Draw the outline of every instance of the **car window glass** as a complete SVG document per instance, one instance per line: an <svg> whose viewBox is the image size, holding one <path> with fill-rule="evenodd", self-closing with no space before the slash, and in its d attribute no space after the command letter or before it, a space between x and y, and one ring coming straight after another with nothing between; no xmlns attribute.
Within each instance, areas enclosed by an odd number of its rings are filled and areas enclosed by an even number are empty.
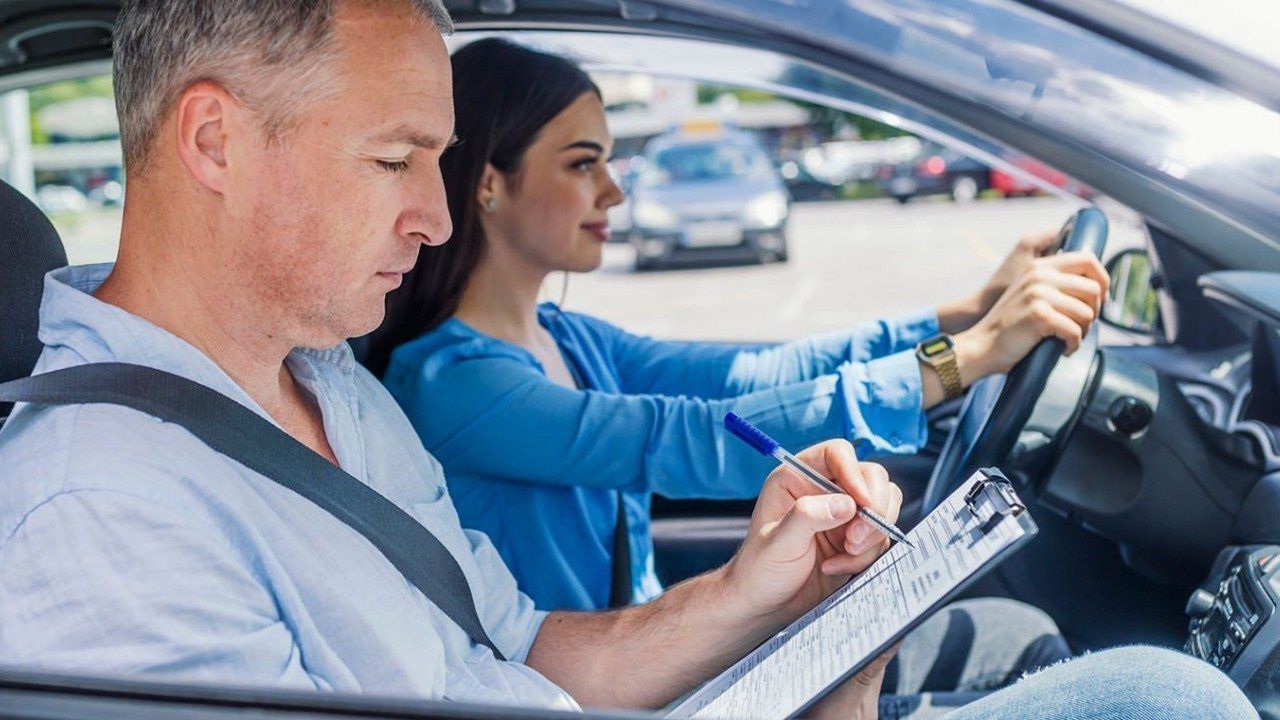
<svg viewBox="0 0 1280 720"><path fill-rule="evenodd" d="M628 191L627 201L609 211L612 234L598 271L548 279L544 296L573 310L603 317L630 331L662 338L743 343L783 341L815 333L848 330L860 321L900 316L975 292L1022 235L1056 230L1075 209L1088 202L1103 203L1112 222L1112 249L1141 246L1146 236L1136 214L1054 168L889 97L765 51L666 38L614 37L584 33L509 33L509 38L584 59L602 93L615 142L610 167ZM706 73L667 72L664 59L671 56ZM481 35L462 33L451 41L457 46ZM792 88L774 83L789 77Z"/></svg>
<svg viewBox="0 0 1280 720"><path fill-rule="evenodd" d="M108 74L96 74L37 85L0 95L5 152L1 164L5 180L32 198L53 222L63 240L70 264L113 261L116 257L122 213L124 177L111 79Z"/></svg>
<svg viewBox="0 0 1280 720"><path fill-rule="evenodd" d="M1052 229L1087 198L1107 202L1062 173L918 109L845 80L823 76L763 51L685 42L680 54L697 45L710 78L701 79L596 67L587 63L603 90L615 146L608 169L630 191L627 201L609 211L613 234L598 272L549 280L547 297L615 322L629 330L665 338L738 342L779 341L928 307L976 289L1021 234ZM117 253L124 179L109 76L100 74L8 92L3 98L6 137L15 149L3 166L6 180L26 190L54 221L73 263L112 261ZM576 35L576 41L609 53L631 45L653 59L670 53L671 39ZM1113 206L1113 247L1141 245L1142 228L1122 207ZM833 95L772 92L766 79L780 74ZM724 83L726 69L741 74L751 67L763 75L759 84ZM673 242L694 253L693 263L667 263L665 255ZM521 33L521 41L558 34Z"/></svg>
<svg viewBox="0 0 1280 720"><path fill-rule="evenodd" d="M848 2L796 3L789 0L706 0L703 7L764 32L803 38L807 44L859 59L980 104L992 111L1031 121L1122 161L1128 168L1227 212L1235 219L1272 237L1280 233L1280 113L1101 35L1059 19L1018 0L852 0ZM688 66L687 56L676 53L647 60L650 65ZM791 84L795 73L785 68L772 80ZM744 66L739 72L754 74L760 70Z"/></svg>

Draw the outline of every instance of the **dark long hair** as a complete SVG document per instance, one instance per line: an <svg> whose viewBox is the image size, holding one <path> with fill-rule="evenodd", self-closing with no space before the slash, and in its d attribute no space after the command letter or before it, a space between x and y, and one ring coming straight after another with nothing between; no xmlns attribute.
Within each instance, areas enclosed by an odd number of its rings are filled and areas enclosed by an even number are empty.
<svg viewBox="0 0 1280 720"><path fill-rule="evenodd" d="M568 59L524 47L500 38L489 38L470 43L451 57L457 143L443 154L440 165L454 231L452 238L441 246L421 247L416 267L404 277L402 285L387 296L387 315L382 325L370 335L366 364L377 376L384 374L394 348L429 331L454 314L467 283L483 255L485 244L476 194L487 163L512 178L518 174L525 153L544 126L586 92L601 93L583 70Z"/></svg>

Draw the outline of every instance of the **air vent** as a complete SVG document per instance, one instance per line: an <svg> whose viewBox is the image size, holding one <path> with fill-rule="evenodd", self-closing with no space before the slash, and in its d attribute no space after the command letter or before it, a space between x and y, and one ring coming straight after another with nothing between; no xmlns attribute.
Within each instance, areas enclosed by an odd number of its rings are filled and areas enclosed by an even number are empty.
<svg viewBox="0 0 1280 720"><path fill-rule="evenodd" d="M1179 383L1178 387L1200 417L1208 424L1218 427L1224 427L1228 408L1227 402L1215 391L1202 385L1190 383Z"/></svg>

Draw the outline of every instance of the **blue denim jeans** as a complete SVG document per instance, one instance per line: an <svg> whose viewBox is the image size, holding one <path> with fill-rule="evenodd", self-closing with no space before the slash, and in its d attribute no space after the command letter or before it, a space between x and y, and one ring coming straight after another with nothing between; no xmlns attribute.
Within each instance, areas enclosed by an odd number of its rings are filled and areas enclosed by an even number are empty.
<svg viewBox="0 0 1280 720"><path fill-rule="evenodd" d="M944 716L945 720L1164 720L1169 719L1258 720L1259 715L1238 687L1211 665L1185 654L1162 648L1129 646L1088 654L1037 673Z"/></svg>
<svg viewBox="0 0 1280 720"><path fill-rule="evenodd" d="M957 708L1011 684L1026 674L1070 658L1073 654L1052 619L1037 608L1008 599L984 598L952 603L924 622L905 638L898 653L886 669L879 714L885 720L934 720Z"/></svg>
<svg viewBox="0 0 1280 720"><path fill-rule="evenodd" d="M1066 662L1071 652L1050 617L1030 606L1004 599L981 599L956 602L936 614L905 638L898 655L887 670L880 703L881 720L944 720L1008 719L1047 720L1191 718L1254 719L1258 716L1239 689L1214 667L1178 652L1156 648L1126 647L1088 655Z"/></svg>

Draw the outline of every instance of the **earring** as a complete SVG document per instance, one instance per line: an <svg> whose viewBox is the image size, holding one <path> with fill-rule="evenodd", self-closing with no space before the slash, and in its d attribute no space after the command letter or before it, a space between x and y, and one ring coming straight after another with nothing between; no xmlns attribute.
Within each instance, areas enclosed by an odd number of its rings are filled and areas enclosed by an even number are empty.
<svg viewBox="0 0 1280 720"><path fill-rule="evenodd" d="M484 201L483 206L486 212L493 212L496 206L496 202L494 198L490 197Z"/></svg>

